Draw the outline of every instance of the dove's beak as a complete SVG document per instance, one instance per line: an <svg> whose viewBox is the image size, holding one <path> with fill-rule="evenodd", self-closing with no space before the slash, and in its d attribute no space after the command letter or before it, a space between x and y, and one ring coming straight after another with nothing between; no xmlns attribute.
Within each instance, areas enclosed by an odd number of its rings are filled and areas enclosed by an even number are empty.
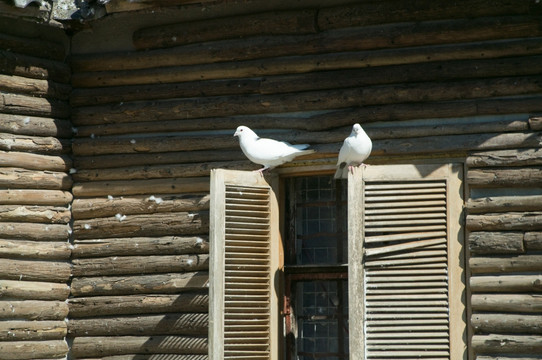
<svg viewBox="0 0 542 360"><path fill-rule="evenodd" d="M234 136L239 136L239 134L240 136L239 131L236 131L233 136L236 137Z"/></svg>

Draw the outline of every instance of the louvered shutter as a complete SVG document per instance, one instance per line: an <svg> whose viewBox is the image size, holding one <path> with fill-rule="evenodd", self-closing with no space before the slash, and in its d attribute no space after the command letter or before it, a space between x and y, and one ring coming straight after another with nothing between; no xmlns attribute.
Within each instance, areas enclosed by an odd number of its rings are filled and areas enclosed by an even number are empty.
<svg viewBox="0 0 542 360"><path fill-rule="evenodd" d="M278 227L278 209L275 195L272 188L259 173L227 170L212 170L211 175L210 250L211 255L210 278L210 315L209 354L211 360L226 359L269 360L278 358L278 297L275 286L278 280L281 255Z"/></svg>
<svg viewBox="0 0 542 360"><path fill-rule="evenodd" d="M357 315L356 321L362 321L356 330L363 340L350 345L358 354L351 358L370 360L403 359L463 359L465 351L463 311L464 287L462 280L462 271L460 217L462 202L459 166L419 166L399 165L395 166L373 166L356 171L349 179L350 217L358 218L357 228L351 235L356 237L350 240L351 254L357 254L355 259L351 257L353 271L351 288L361 296L350 294L351 298L363 299L354 307ZM351 312L350 321L355 321Z"/></svg>

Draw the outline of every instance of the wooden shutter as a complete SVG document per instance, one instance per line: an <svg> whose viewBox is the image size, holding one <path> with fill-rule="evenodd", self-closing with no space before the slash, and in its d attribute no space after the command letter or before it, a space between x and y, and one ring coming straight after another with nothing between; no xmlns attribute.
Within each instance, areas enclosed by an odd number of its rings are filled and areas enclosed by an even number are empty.
<svg viewBox="0 0 542 360"><path fill-rule="evenodd" d="M210 315L209 354L211 360L226 359L269 360L278 358L279 323L278 302L276 283L279 278L279 269L281 260L280 241L278 229L278 209L275 195L272 188L259 173L227 170L212 170L211 177L210 245Z"/></svg>
<svg viewBox="0 0 542 360"><path fill-rule="evenodd" d="M359 301L351 309L350 320L355 332L350 336L359 336L363 339L351 342L351 358L371 360L400 359L461 359L465 356L464 289L462 278L463 261L461 254L462 239L460 225L462 204L461 185L459 178L461 167L449 165L439 166L419 166L400 165L396 166L374 166L358 169L349 177L349 218L353 218L350 243L351 264L350 299Z"/></svg>

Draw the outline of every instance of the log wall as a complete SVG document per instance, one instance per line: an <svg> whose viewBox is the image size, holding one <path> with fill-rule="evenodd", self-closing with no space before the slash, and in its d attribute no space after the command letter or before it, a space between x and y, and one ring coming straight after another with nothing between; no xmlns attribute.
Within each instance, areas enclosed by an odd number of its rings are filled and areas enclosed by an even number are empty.
<svg viewBox="0 0 542 360"><path fill-rule="evenodd" d="M67 334L68 299L71 273L70 256L72 181L69 171L72 166L70 155L71 149L72 128L69 118L70 69L66 61L69 50L68 37L59 29L0 17L0 359L64 359L68 353Z"/></svg>
<svg viewBox="0 0 542 360"><path fill-rule="evenodd" d="M292 165L327 165L335 163L338 150L354 122L360 122L374 141L371 163L426 161L467 161L468 243L472 257L469 262L472 311L472 358L479 360L513 357L520 348L523 355L535 358L540 352L539 305L541 208L539 202L515 194L540 194L540 161L542 130L537 114L542 113L542 55L541 4L533 0L511 2L478 0L449 2L388 0L336 6L334 2L321 1L319 6L285 5L273 11L265 9L193 21L152 23L146 14L121 14L93 25L96 35L127 31L131 41L128 52L100 52L85 43L89 33L76 34L73 39L77 51L72 58L72 121L77 130L73 145L73 270L68 331L73 359L94 359L111 356L115 359L139 359L162 353L176 359L206 359L207 348L208 190L210 168L254 169L258 167L245 159L232 135L237 125L247 125L264 135L296 143L309 142L318 152ZM93 42L109 41L104 34Z"/></svg>

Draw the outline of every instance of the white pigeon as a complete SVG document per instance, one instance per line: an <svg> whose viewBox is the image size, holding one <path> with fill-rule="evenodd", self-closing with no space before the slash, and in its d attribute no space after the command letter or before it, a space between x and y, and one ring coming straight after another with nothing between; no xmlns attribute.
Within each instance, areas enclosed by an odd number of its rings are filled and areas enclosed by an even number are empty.
<svg viewBox="0 0 542 360"><path fill-rule="evenodd" d="M361 165L366 166L363 162L365 160L369 157L372 149L372 141L359 124L357 123L353 125L351 134L345 139L338 156L337 169L334 176L335 179L343 178L347 178L349 169L351 170L352 166L357 166Z"/></svg>
<svg viewBox="0 0 542 360"><path fill-rule="evenodd" d="M240 145L242 151L249 160L257 164L263 165L264 167L255 171L262 172L267 169L271 169L287 162L291 161L298 156L313 153L316 151L311 149L305 150L310 145L306 144L292 145L286 142L265 138L260 138L256 133L246 126L239 126L233 136L238 136Z"/></svg>

